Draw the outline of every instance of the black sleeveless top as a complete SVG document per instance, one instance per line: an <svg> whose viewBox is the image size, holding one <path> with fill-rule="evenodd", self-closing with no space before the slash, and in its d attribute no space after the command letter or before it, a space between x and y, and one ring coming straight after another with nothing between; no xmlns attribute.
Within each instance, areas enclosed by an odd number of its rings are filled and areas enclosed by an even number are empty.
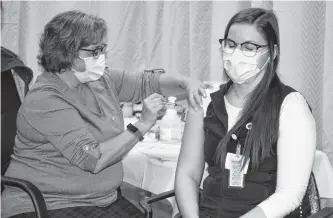
<svg viewBox="0 0 333 218"><path fill-rule="evenodd" d="M277 167L276 144L273 145L273 155L262 161L257 169L253 170L249 168L247 174L245 174L245 186L241 189L234 189L228 188L228 171L221 168L220 164L216 164L214 157L218 144L227 132L228 128L228 117L224 100L224 96L228 89L231 84L228 83L221 86L220 90L211 94L211 103L209 104L204 122L205 138L204 149L205 161L208 165L208 175L204 181L203 186L203 193L199 205L201 217L222 218L238 218L252 209L266 199L275 192L277 175ZM310 215L310 206L307 195L305 196L301 206L285 217L289 218L300 217L306 217ZM237 136L241 145L243 145L247 134L246 122L237 131ZM295 90L285 85L281 84L282 85L277 94L282 94L282 99ZM232 139L227 146L227 152L236 153L236 149L237 141Z"/></svg>

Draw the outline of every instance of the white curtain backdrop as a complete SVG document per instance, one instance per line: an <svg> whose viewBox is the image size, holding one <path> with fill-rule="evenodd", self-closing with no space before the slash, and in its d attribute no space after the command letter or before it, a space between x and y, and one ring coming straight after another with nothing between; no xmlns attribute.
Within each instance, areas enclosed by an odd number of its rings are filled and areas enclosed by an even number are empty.
<svg viewBox="0 0 333 218"><path fill-rule="evenodd" d="M36 77L40 72L36 59L39 37L43 30L45 24L56 14L63 11L77 9L100 16L106 20L109 28L108 57L108 65L135 72L149 68L165 68L168 73L185 75L205 80L223 81L221 56L220 58L218 39L223 37L224 29L230 17L241 9L249 7L263 7L275 10L279 19L281 44L281 59L279 71L282 79L285 83L302 92L311 105L317 123L318 149L323 150L329 157L333 165L333 17L333 1L297 1L293 2L287 1L186 1L182 2L178 1L90 1L49 1L35 2L4 1L3 6L1 40L2 45L18 53L27 65L32 68Z"/></svg>

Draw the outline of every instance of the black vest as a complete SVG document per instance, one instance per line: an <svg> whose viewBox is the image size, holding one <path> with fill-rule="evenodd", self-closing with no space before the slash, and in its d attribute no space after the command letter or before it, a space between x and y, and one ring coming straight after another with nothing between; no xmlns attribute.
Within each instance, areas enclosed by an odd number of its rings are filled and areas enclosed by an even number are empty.
<svg viewBox="0 0 333 218"><path fill-rule="evenodd" d="M245 178L245 186L241 189L234 189L228 188L228 171L221 168L220 164L216 164L214 157L218 144L227 132L228 128L228 117L225 106L224 97L231 83L228 83L221 86L220 90L210 95L212 100L207 109L206 117L204 119L205 141L204 149L205 161L208 165L208 177L204 180L202 197L200 201L200 214L215 218L237 218L249 211L266 199L275 192L277 173L277 167L276 144L272 145L274 154L270 157L262 161L257 169L253 170L249 168ZM300 217L300 213L304 217L310 216L310 206L307 195L305 196L301 206L287 216L287 218ZM246 127L247 122L237 130L237 134L240 144L243 145L248 131ZM277 92L284 99L290 93L296 91L290 87L281 84ZM237 141L231 139L227 147L227 152L236 153L236 149Z"/></svg>

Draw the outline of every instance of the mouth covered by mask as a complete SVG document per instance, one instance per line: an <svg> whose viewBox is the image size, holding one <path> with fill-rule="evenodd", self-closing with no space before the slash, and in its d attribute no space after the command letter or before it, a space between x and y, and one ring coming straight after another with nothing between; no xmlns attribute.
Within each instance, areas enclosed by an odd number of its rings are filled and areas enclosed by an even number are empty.
<svg viewBox="0 0 333 218"><path fill-rule="evenodd" d="M74 74L81 83L85 83L89 82L96 81L102 77L103 76L106 65L105 64L105 54L101 54L98 59L94 59L93 57L81 58L85 63L85 71L83 72L79 72L75 70L72 68L74 72Z"/></svg>
<svg viewBox="0 0 333 218"><path fill-rule="evenodd" d="M241 50L237 49L235 49L235 51L231 54L229 54L223 53L224 68L226 72L232 81L237 84L243 84L248 82L255 78L262 70L266 65L269 61L270 57L261 68L258 68L258 58L269 50L266 50L263 52L252 57L248 57L243 54Z"/></svg>

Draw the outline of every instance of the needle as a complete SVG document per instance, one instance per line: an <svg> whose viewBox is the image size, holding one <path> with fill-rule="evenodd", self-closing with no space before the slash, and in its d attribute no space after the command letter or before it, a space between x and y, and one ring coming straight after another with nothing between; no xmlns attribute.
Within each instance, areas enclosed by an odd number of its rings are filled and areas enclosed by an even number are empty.
<svg viewBox="0 0 333 218"><path fill-rule="evenodd" d="M179 105L177 103L163 102L164 105L177 106Z"/></svg>

